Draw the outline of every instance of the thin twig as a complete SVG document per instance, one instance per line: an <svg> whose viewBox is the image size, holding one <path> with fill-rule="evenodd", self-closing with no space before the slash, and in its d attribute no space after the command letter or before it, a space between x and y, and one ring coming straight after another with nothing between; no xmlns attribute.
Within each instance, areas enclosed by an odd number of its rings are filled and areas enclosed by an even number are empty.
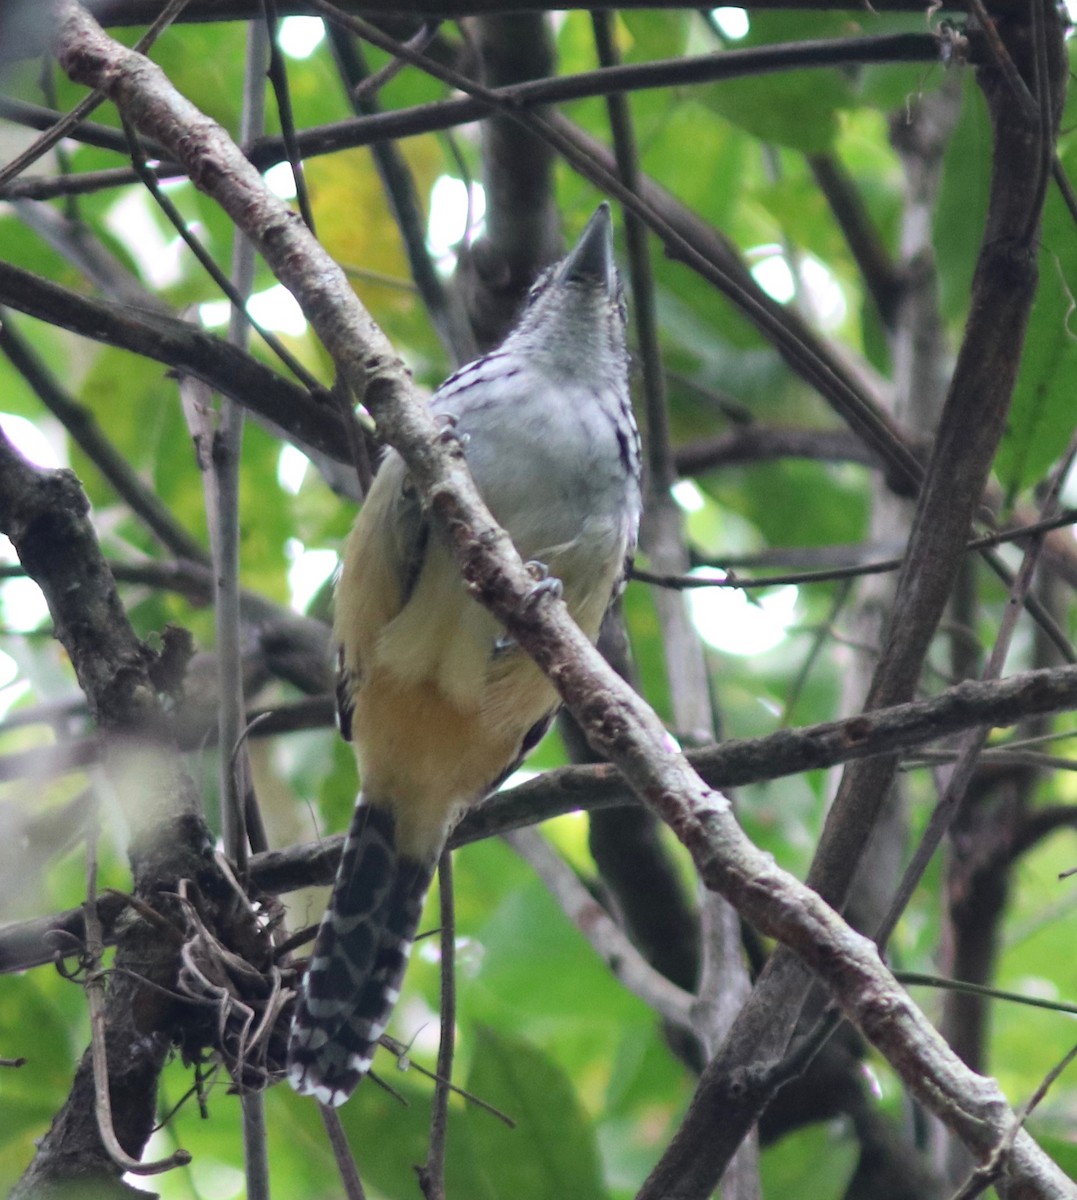
<svg viewBox="0 0 1077 1200"><path fill-rule="evenodd" d="M388 1034L382 1034L379 1044L397 1057L397 1066L400 1071L414 1070L427 1079L438 1081L437 1073L428 1069L411 1057L409 1044L404 1043ZM451 1082L448 1087L451 1092L493 1116L509 1128L516 1129L516 1122L505 1113L473 1093ZM384 1081L378 1080L384 1088Z"/></svg>
<svg viewBox="0 0 1077 1200"><path fill-rule="evenodd" d="M250 314L247 305L248 297L243 297L228 277L220 268L169 197L160 187L158 172L150 168L147 162L145 149L137 132L126 119L122 117L124 129L128 136L133 170L167 219L204 269L231 303L233 313L238 312L249 327L255 331L267 346L305 387L316 393L324 390L323 386L271 330L267 329Z"/></svg>
<svg viewBox="0 0 1077 1200"><path fill-rule="evenodd" d="M246 815L248 791L252 786L248 759L240 740L245 725L239 593L239 477L244 426L244 409L228 396L219 399L218 423L212 434L211 475L207 473L207 513L214 564L214 599L221 696L219 716L219 786L222 834L226 853L242 872L246 871L249 844ZM253 20L248 26L243 108L239 144L248 145L265 127L265 74L270 38L265 23ZM253 285L256 262L254 246L238 227L233 234L231 283L241 303L231 309L228 341L245 352L249 327L243 314Z"/></svg>
<svg viewBox="0 0 1077 1200"><path fill-rule="evenodd" d="M301 156L296 141L296 132L292 102L286 67L278 42L277 6L275 0L262 0L262 6L268 45L268 77L275 95L281 128L281 134L296 191L296 198L302 218L312 234L316 234L315 224ZM245 148L259 135L260 131L253 131L250 140L244 139L241 143Z"/></svg>
<svg viewBox="0 0 1077 1200"><path fill-rule="evenodd" d="M875 934L875 939L883 953L890 936L936 850L958 814L990 731L989 727L983 726L965 731L949 779L917 848L902 877L887 912ZM1004 610L995 641L981 677L983 683L993 682L999 679L1043 549L1044 540L1041 533L1030 540ZM1077 435L1075 435L1061 463L1056 467L1043 504L1043 512L1048 513L1056 504L1070 467L1077 456Z"/></svg>
<svg viewBox="0 0 1077 1200"><path fill-rule="evenodd" d="M244 1090L241 1095L243 1141L247 1200L270 1200L270 1174L264 1099L264 1092L260 1090Z"/></svg>
<svg viewBox="0 0 1077 1200"><path fill-rule="evenodd" d="M678 590L713 587L745 590L791 584L809 584L830 582L898 570L905 561L901 556L824 570L787 573L755 578L745 578L729 573L722 580L702 576L657 573L637 566L632 567L632 578L651 585ZM1038 534L1077 523L1077 508L1067 508L1056 514L1019 527L974 538L966 542L965 551L974 551L1031 538ZM712 565L717 569L724 569L721 559L714 559Z"/></svg>
<svg viewBox="0 0 1077 1200"><path fill-rule="evenodd" d="M691 1030L693 997L652 968L543 836L536 829L519 829L502 835L509 846L532 867L569 918L625 987L675 1027Z"/></svg>
<svg viewBox="0 0 1077 1200"><path fill-rule="evenodd" d="M407 60L399 56L395 56L383 66L355 84L350 93L352 100L356 103L373 97L407 65ZM423 21L418 30L404 43L411 49L422 54L433 41L440 28L441 22L440 18L431 18Z"/></svg>
<svg viewBox="0 0 1077 1200"><path fill-rule="evenodd" d="M1002 1175L1017 1134L1024 1126L1030 1114L1046 1095L1050 1088L1063 1072L1077 1057L1077 1045L1074 1045L1047 1074L1030 1097L1015 1115L1011 1125L987 1161L975 1167L963 1185L954 1195L953 1200L974 1200Z"/></svg>
<svg viewBox="0 0 1077 1200"><path fill-rule="evenodd" d="M97 864L96 853L97 831L93 825L87 830L86 853L87 898L83 906L86 952L89 964L84 983L90 1015L92 1060L97 1124L103 1146L114 1163L123 1171L139 1175L159 1174L191 1162L190 1152L179 1148L166 1158L144 1163L130 1157L119 1143L113 1127L107 1053L107 1036L105 1006L105 977L101 967L104 945L101 927L97 912L96 893Z"/></svg>
<svg viewBox="0 0 1077 1200"><path fill-rule="evenodd" d="M451 1080L455 1043L456 999L455 982L455 923L452 860L452 851L447 849L442 852L438 867L440 918L440 993L441 997L440 1034L430 1132L426 1162L419 1170L419 1181L426 1200L445 1200L445 1156L448 1126L448 1107L452 1086Z"/></svg>
<svg viewBox="0 0 1077 1200"><path fill-rule="evenodd" d="M0 188L40 158L72 131L107 98L103 87L97 87L74 108L29 147L0 170ZM139 53L147 52L159 35L170 25L186 6L189 0L169 0L165 7L135 45L134 50Z"/></svg>
<svg viewBox="0 0 1077 1200"><path fill-rule="evenodd" d="M831 640L835 633L835 626L839 616L852 596L852 586L850 582L843 582L835 591L828 612L811 641L808 652L790 684L782 703L781 726L788 727L791 713L795 711L813 669L824 648Z"/></svg>
<svg viewBox="0 0 1077 1200"><path fill-rule="evenodd" d="M67 114L54 108L5 95L0 95L0 118L10 122L41 131L48 131L56 124L64 120ZM63 136L83 144L113 151L122 155L128 153L123 132L113 127L89 121L80 121L78 125L66 131ZM168 157L167 152L155 144L151 152L154 158L163 161Z"/></svg>
<svg viewBox="0 0 1077 1200"><path fill-rule="evenodd" d="M1060 1001L1053 1001L978 984L931 975L926 973L906 971L894 971L895 978L903 984L911 986L925 986L940 990L965 993L1072 1015L1077 1015L1077 1004L1070 1004Z"/></svg>
<svg viewBox="0 0 1077 1200"><path fill-rule="evenodd" d="M319 1104L318 1108L348 1200L365 1200L365 1195L358 1169L353 1156L337 1109L332 1107Z"/></svg>
<svg viewBox="0 0 1077 1200"><path fill-rule="evenodd" d="M375 141L369 149L398 228L412 277L435 329L453 361L458 364L474 357L476 353L475 339L460 297L454 289L447 288L436 269L427 246L425 222L416 184L408 161L395 140L388 139ZM364 89L364 84L374 78L353 36L347 31L330 24L328 34L337 66L355 113L369 117L379 111L375 94ZM406 45L426 46L426 39L411 39ZM400 67L406 60L396 57L393 62Z"/></svg>
<svg viewBox="0 0 1077 1200"><path fill-rule="evenodd" d="M892 327L898 304L905 288L905 280L893 262L884 242L851 178L833 152L807 155L807 163L842 233L884 325Z"/></svg>
<svg viewBox="0 0 1077 1200"><path fill-rule="evenodd" d="M1031 751L1010 750L1004 744L998 747L988 747L981 751L980 760L997 767L1013 766L1030 767L1040 771L1053 770L1071 772L1077 771L1077 759L1038 753ZM939 763L956 763L960 757L959 749L949 750L924 750L902 762L899 769L905 772L920 769Z"/></svg>
<svg viewBox="0 0 1077 1200"><path fill-rule="evenodd" d="M138 181L138 174L130 166L58 176L46 176L36 175L14 180L0 188L0 200L46 200L88 194L129 185Z"/></svg>

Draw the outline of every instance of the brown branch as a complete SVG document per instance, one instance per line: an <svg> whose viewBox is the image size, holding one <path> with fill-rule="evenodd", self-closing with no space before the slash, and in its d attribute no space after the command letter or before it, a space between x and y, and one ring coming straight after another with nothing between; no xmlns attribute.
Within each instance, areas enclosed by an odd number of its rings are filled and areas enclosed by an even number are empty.
<svg viewBox="0 0 1077 1200"><path fill-rule="evenodd" d="M157 494L140 479L128 461L102 431L91 409L74 400L62 386L30 344L0 309L0 348L53 415L62 422L73 440L91 460L118 495L174 555L200 562L208 561L204 549L178 522Z"/></svg>
<svg viewBox="0 0 1077 1200"><path fill-rule="evenodd" d="M964 545L1005 424L1036 284L1035 247L1030 234L1038 221L1043 192L1036 182L1041 158L1039 140L1012 101L1004 82L986 67L980 73L995 127L995 157L987 224L974 280L970 316L939 427L897 589L891 621L865 709L903 702L913 695L928 646L952 588ZM894 763L881 760L869 766L848 769L840 787L808 879L826 896L841 904L858 858L892 781ZM1057 43L1056 88L1065 80L1058 28L1054 29ZM1026 231L1015 240L1013 230Z"/></svg>
<svg viewBox="0 0 1077 1200"><path fill-rule="evenodd" d="M571 621L561 601L546 592L536 596L531 576L483 505L466 470L461 446L441 440L428 412L411 395L401 366L335 266L286 207L274 198L220 129L177 95L158 69L105 37L85 11L70 0L56 0L49 10L54 19L54 49L62 66L81 83L104 84L130 120L182 157L195 184L212 194L262 251L277 275L296 295L313 326L379 423L388 441L403 453L416 486L451 539L465 577L474 592L546 672L595 745L622 769L641 798L662 816L690 851L705 884L724 895L764 934L778 938L826 982L847 1014L895 1067L911 1091L981 1159L993 1153L1014 1118L996 1084L972 1074L959 1062L881 963L872 945L851 931L820 899L747 841L725 800L713 793L674 750L657 717L614 675ZM1022 1130L1007 1157L1007 1177L1033 1196L1066 1186L1063 1175Z"/></svg>
<svg viewBox="0 0 1077 1200"><path fill-rule="evenodd" d="M967 680L937 697L820 725L780 731L761 738L728 741L689 754L689 761L713 789L731 788L832 766L854 759L912 749L975 726L1006 727L1029 717L1077 708L1077 667L1066 666L1018 674L993 684ZM466 815L453 833L451 845L458 847L568 813L638 803L623 776L606 764L561 768L499 793ZM340 835L251 857L251 878L260 890L274 895L333 881L344 837ZM84 933L80 908L53 916L14 923L0 930L0 974L29 968L51 961L57 947L82 941ZM1061 825L1077 824L1076 809L1044 810L1044 826L1031 817L1022 849ZM107 939L123 909L124 899L106 895L97 904ZM327 697L316 702L322 725L328 723L331 706Z"/></svg>
<svg viewBox="0 0 1077 1200"><path fill-rule="evenodd" d="M897 307L904 293L906 281L894 263L853 182L837 158L832 153L808 155L808 165L841 230L884 325L889 328L893 325Z"/></svg>
<svg viewBox="0 0 1077 1200"><path fill-rule="evenodd" d="M28 574L39 584L48 601L56 632L68 653L97 724L109 743L108 759L133 832L129 853L136 889L158 898L181 874L197 880L212 894L214 866L203 852L210 842L193 789L170 745L168 723L160 707L151 676L154 656L133 634L88 520L88 504L72 473L31 467L0 437L0 528L10 537ZM170 1047L171 1003L147 992L138 977L165 988L175 977L176 947L137 921L125 931L116 959L117 969L126 973L106 993L103 1008L95 1011L95 1050L84 1055L69 1095L13 1195L20 1198L40 1195L74 1175L93 1180L102 1196L127 1194L119 1166L104 1144L95 1116L95 1074L101 1078L101 1045L107 1062L113 1129L125 1155L137 1160L152 1131L158 1077ZM152 768L133 776L123 748L139 737L144 767L152 761Z"/></svg>
<svg viewBox="0 0 1077 1200"><path fill-rule="evenodd" d="M956 819L977 768L981 753L986 745L988 731L982 727L964 732L957 749L957 758L946 782L944 790L896 890L889 909L873 936L883 951L900 917L944 836ZM1032 585L1043 547L1043 538L1032 538L1025 548L1022 562L1002 616L990 654L981 676L984 682L996 680L1000 677L1026 597ZM1073 440L1062 461L1054 470L1043 506L1045 514L1056 508L1059 494L1077 453L1077 440Z"/></svg>
<svg viewBox="0 0 1077 1200"><path fill-rule="evenodd" d="M974 281L970 315L919 504L883 650L865 706L869 709L906 700L913 694L929 644L951 590L966 537L1005 421L1035 287L1035 249L1027 237L1039 216L1041 155L1039 122L1029 125L999 75L983 67L979 75L991 112L995 136L995 157L988 219ZM787 953L778 953L742 1013L726 1051L709 1065L684 1124L641 1195L648 1200L678 1189L685 1196L704 1196L712 1190L725 1159L754 1121L765 1095L757 1095L738 1106L729 1089L746 1061L757 1059L760 1045L781 1056L804 992L804 973ZM881 757L847 767L809 875L809 882L834 904L843 904L892 784L896 759ZM1057 22L1051 30L1055 54L1053 90L1063 85L1066 73ZM1014 40L1028 35L1028 25L1006 29ZM721 1122L722 1140L709 1134ZM1027 69L1028 46L1021 47ZM1040 97L1057 112L1054 100Z"/></svg>
<svg viewBox="0 0 1077 1200"><path fill-rule="evenodd" d="M555 158L548 144L509 115L493 115L481 125L482 176L486 194L485 232L478 240L461 246L455 284L462 294L479 347L485 350L500 342L511 326L532 283L540 271L561 255L563 246L553 187ZM486 16L466 22L464 32L471 35L484 87L494 92L515 91L534 79L544 84L554 65L553 37L545 13L527 12L501 16Z"/></svg>
<svg viewBox="0 0 1077 1200"><path fill-rule="evenodd" d="M850 462L877 467L881 462L860 439L847 429L809 429L778 427L760 424L751 424L713 437L701 438L677 448L674 453L677 474L682 477L695 476L730 465L784 458L800 458L828 462Z"/></svg>
<svg viewBox="0 0 1077 1200"><path fill-rule="evenodd" d="M469 16L519 11L519 0L413 0L373 2L346 0L342 7L390 19L411 13L417 18L433 17L452 19ZM5 57L38 55L43 49L52 31L41 17L41 9L13 5L11 15L0 26L0 41ZM191 0L180 19L184 22L225 21L257 19L262 15L261 0ZM159 13L159 0L95 0L94 11L103 25L145 25ZM861 0L755 0L746 6L751 12L780 10L865 13ZM873 0L870 12L923 12L923 0ZM1023 13L1026 0L988 0L986 7L994 15ZM682 8L681 0L629 0L618 7L655 9ZM290 0L278 4L278 15L307 14L312 10L304 0ZM569 0L559 8L585 10L603 7L595 0ZM945 8L957 11L968 11L968 0L952 0Z"/></svg>
<svg viewBox="0 0 1077 1200"><path fill-rule="evenodd" d="M83 296L8 263L0 262L0 304L86 337L138 353L194 377L251 409L301 444L305 444L330 457L343 460L347 443L340 415L327 393L315 398L242 351L184 321L132 306Z"/></svg>
<svg viewBox="0 0 1077 1200"><path fill-rule="evenodd" d="M826 39L727 51L719 55L696 56L627 65L492 88L481 86L422 54L397 45L365 23L354 22L358 33L373 37L389 53L397 51L447 83L466 92L465 98L445 100L306 130L298 135L297 147L305 157L351 148L378 140L406 137L466 124L498 111L521 114L544 106L619 92L717 82L768 72L826 66L860 65L866 62L933 62L939 58L939 41L931 34L886 35L873 38ZM285 158L282 140L275 137L259 140L250 149L251 161L263 169ZM317 1L318 11L341 13L340 7Z"/></svg>
<svg viewBox="0 0 1077 1200"><path fill-rule="evenodd" d="M51 129L64 119L65 114L47 106L8 96L0 96L0 118L33 129L43 131ZM65 131L65 136L85 144L114 151L126 157L127 151L126 137L120 130L84 119ZM157 159L156 148L146 147ZM128 172L128 182L135 178ZM3 193L5 197L11 195L6 189ZM161 157L165 157L162 149Z"/></svg>

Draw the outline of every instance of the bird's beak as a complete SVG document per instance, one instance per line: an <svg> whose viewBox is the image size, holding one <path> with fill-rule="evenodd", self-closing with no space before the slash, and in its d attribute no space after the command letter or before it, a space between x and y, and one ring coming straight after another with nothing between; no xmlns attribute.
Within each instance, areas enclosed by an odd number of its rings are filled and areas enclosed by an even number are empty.
<svg viewBox="0 0 1077 1200"><path fill-rule="evenodd" d="M597 282L603 286L612 297L617 287L617 274L613 255L612 224L609 204L604 201L599 206L589 221L576 244L561 264L560 277L562 281Z"/></svg>

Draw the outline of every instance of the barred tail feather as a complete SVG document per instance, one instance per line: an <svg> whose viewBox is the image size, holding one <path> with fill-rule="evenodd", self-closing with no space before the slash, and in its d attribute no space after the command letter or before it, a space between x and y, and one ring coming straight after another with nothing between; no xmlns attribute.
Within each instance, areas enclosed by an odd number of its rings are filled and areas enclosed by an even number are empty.
<svg viewBox="0 0 1077 1200"><path fill-rule="evenodd" d="M331 901L319 929L308 971L298 999L288 1047L288 1077L293 1088L326 1104L339 1105L350 1096L370 1067L374 1051L395 1004L435 864L401 856L395 849L395 821L390 810L360 801L345 844Z"/></svg>

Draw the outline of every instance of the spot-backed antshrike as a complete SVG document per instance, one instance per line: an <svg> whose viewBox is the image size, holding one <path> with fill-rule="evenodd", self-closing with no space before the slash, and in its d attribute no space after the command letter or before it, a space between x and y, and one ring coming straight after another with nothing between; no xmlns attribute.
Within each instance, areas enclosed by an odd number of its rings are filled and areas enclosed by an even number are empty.
<svg viewBox="0 0 1077 1200"><path fill-rule="evenodd" d="M537 667L465 588L445 536L428 518L398 453L387 453L349 538L336 594L335 631L341 647L338 697L342 732L354 741L362 787L328 910L321 924L293 1023L288 1054L291 1085L327 1104L342 1104L365 1075L398 993L424 898L450 828L466 807L486 796L539 740L557 708L557 694ZM485 501L524 559L544 564L580 628L594 641L635 546L640 512L640 447L629 399L623 299L613 256L610 209L603 203L590 220L574 249L540 278L516 327L498 349L459 370L436 391L430 406L460 437L471 473Z"/></svg>

